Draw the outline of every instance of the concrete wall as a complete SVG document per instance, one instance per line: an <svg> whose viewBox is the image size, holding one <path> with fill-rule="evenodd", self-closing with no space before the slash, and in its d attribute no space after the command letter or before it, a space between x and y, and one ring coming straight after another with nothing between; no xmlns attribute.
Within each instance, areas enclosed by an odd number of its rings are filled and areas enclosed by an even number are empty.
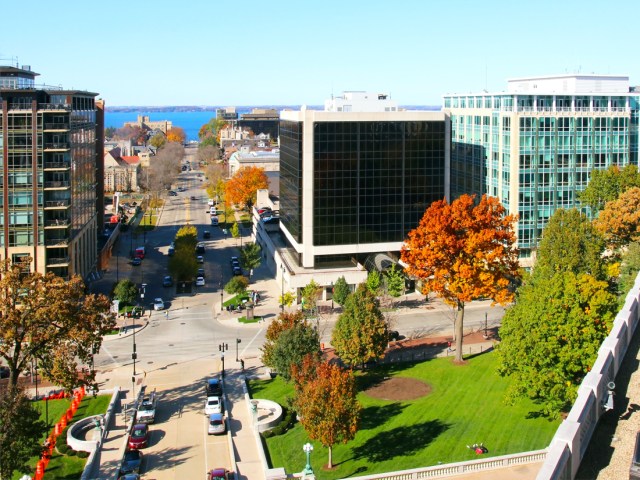
<svg viewBox="0 0 640 480"><path fill-rule="evenodd" d="M624 305L615 318L613 327L609 335L602 344L592 370L585 377L578 391L578 396L567 418L559 427L549 447L546 459L536 478L538 480L566 480L575 478L580 464L598 421L605 412L603 407L607 394L607 384L615 379L637 326L639 317L640 285L640 274L628 295Z"/></svg>

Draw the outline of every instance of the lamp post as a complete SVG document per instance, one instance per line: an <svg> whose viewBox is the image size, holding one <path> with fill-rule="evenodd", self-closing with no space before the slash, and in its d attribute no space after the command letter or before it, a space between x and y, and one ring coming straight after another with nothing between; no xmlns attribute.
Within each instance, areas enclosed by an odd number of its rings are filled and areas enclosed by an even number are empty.
<svg viewBox="0 0 640 480"><path fill-rule="evenodd" d="M236 362L239 362L238 347L238 346L241 342L241 339L237 338L236 339Z"/></svg>
<svg viewBox="0 0 640 480"><path fill-rule="evenodd" d="M487 316L487 312L485 312L485 321L484 334L484 338L486 339L488 338L487 331L488 327L487 322L488 324Z"/></svg>
<svg viewBox="0 0 640 480"><path fill-rule="evenodd" d="M284 265L282 262L280 266L281 270L281 311L284 312Z"/></svg>
<svg viewBox="0 0 640 480"><path fill-rule="evenodd" d="M228 344L224 343L220 343L222 344L219 344L219 350L221 353L221 361L222 365L221 376L223 377L225 376L224 357L224 352L228 351Z"/></svg>
<svg viewBox="0 0 640 480"><path fill-rule="evenodd" d="M223 275L221 270L220 277L220 287L221 305L221 313L224 309L223 298Z"/></svg>
<svg viewBox="0 0 640 480"><path fill-rule="evenodd" d="M306 454L306 464L304 469L302 473L305 475L311 475L314 473L310 463L310 455L313 450L313 446L309 443L307 443L303 446L303 450Z"/></svg>

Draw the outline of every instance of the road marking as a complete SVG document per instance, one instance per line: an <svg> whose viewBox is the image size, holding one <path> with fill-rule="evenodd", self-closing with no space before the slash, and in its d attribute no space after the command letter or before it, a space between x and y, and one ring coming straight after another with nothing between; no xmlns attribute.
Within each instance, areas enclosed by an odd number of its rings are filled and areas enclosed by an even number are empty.
<svg viewBox="0 0 640 480"><path fill-rule="evenodd" d="M261 327L251 340L246 345L242 350L240 354L243 357L246 351L252 344L261 332L263 331L264 327Z"/></svg>
<svg viewBox="0 0 640 480"><path fill-rule="evenodd" d="M102 348L109 357L111 360L111 362L115 364L116 362L116 360L115 359L106 346L104 340L102 343Z"/></svg>

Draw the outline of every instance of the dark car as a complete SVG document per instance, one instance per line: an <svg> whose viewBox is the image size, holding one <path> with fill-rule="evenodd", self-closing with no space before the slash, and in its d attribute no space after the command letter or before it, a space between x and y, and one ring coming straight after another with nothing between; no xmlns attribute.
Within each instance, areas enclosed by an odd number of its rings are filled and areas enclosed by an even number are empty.
<svg viewBox="0 0 640 480"><path fill-rule="evenodd" d="M173 280L171 276L164 276L163 281L163 287L169 287L173 286Z"/></svg>
<svg viewBox="0 0 640 480"><path fill-rule="evenodd" d="M211 231L205 230L203 233L203 238L208 239L209 239L211 235L210 232Z"/></svg>
<svg viewBox="0 0 640 480"><path fill-rule="evenodd" d="M207 476L207 480L228 480L232 477L230 477L230 472L223 468L217 468L208 472Z"/></svg>
<svg viewBox="0 0 640 480"><path fill-rule="evenodd" d="M205 245L202 243L198 243L196 246L196 254L204 254L205 252Z"/></svg>
<svg viewBox="0 0 640 480"><path fill-rule="evenodd" d="M10 371L8 367L6 366L0 366L0 378L9 378L10 374Z"/></svg>
<svg viewBox="0 0 640 480"><path fill-rule="evenodd" d="M197 199L197 197L196 196L192 196L189 198L193 201L196 201Z"/></svg>
<svg viewBox="0 0 640 480"><path fill-rule="evenodd" d="M170 196L176 196L178 195L177 192L173 191L169 191L168 194Z"/></svg>
<svg viewBox="0 0 640 480"><path fill-rule="evenodd" d="M118 480L140 480L140 478L139 474L133 473L129 473L119 477Z"/></svg>
<svg viewBox="0 0 640 480"><path fill-rule="evenodd" d="M239 276L243 275L243 273L240 267L233 267L232 272L234 276Z"/></svg>
<svg viewBox="0 0 640 480"><path fill-rule="evenodd" d="M140 474L141 465L143 460L143 455L141 451L137 450L127 450L124 455L120 471L121 475L126 474L133 473Z"/></svg>
<svg viewBox="0 0 640 480"><path fill-rule="evenodd" d="M213 378L212 379L208 379L205 388L207 397L216 396L222 396L222 384L219 379Z"/></svg>
<svg viewBox="0 0 640 480"><path fill-rule="evenodd" d="M149 429L147 424L135 424L132 429L131 433L128 440L128 445L129 449L134 450L148 447L149 435Z"/></svg>
<svg viewBox="0 0 640 480"><path fill-rule="evenodd" d="M142 262L142 260L138 257L132 258L131 265L136 266L140 266Z"/></svg>
<svg viewBox="0 0 640 480"><path fill-rule="evenodd" d="M201 277L205 278L205 272L204 268L199 268L197 271L197 273L196 277Z"/></svg>

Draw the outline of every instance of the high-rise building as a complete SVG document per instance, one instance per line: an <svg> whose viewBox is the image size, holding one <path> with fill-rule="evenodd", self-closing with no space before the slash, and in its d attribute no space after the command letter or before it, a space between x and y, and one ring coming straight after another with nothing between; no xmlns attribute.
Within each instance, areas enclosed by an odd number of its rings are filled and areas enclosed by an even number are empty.
<svg viewBox="0 0 640 480"><path fill-rule="evenodd" d="M530 266L544 227L557 208L580 207L576 194L585 189L593 169L605 169L612 165L638 164L638 143L639 93L629 86L629 80L627 76L573 74L508 80L508 92L444 95L444 110L451 116L451 193L453 200L463 193L486 194L498 197L510 213L519 214L517 233L522 266Z"/></svg>
<svg viewBox="0 0 640 480"><path fill-rule="evenodd" d="M313 270L364 265L369 255L380 253L397 254L408 232L417 226L427 207L434 201L448 196L449 128L445 113L429 111L402 111L387 96L362 92L345 92L344 96L329 100L324 111L304 109L297 111L281 111L280 120L280 226L296 264L296 268Z"/></svg>
<svg viewBox="0 0 640 480"><path fill-rule="evenodd" d="M0 192L0 215L2 227L0 231L1 257L16 262L27 256L32 258L31 270L43 273L52 272L65 278L77 273L84 278L96 267L98 228L102 227L103 197L103 155L104 107L101 101L95 99L97 93L35 85L36 74L27 66L0 66L0 141L2 165Z"/></svg>

